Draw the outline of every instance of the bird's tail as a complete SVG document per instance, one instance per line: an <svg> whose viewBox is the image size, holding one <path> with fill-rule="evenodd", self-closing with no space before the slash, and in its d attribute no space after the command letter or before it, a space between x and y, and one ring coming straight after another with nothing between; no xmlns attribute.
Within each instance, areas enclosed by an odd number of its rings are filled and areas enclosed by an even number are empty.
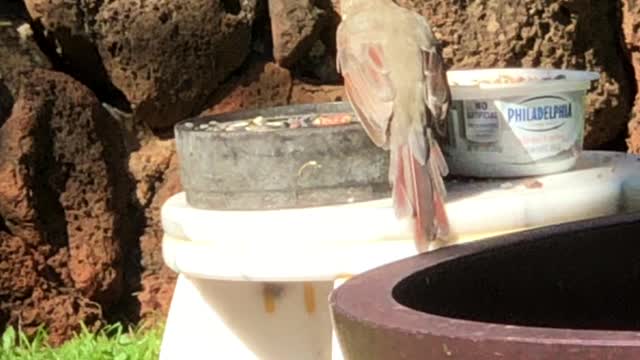
<svg viewBox="0 0 640 360"><path fill-rule="evenodd" d="M393 203L396 214L400 219L410 217L414 223L414 238L417 250L422 253L427 250L429 244L433 241L447 237L449 233L449 223L444 201L447 192L442 178L448 174L448 168L442 153L436 141L431 140L430 133L427 137L429 154L423 166L407 143L391 149L391 172L393 187Z"/></svg>

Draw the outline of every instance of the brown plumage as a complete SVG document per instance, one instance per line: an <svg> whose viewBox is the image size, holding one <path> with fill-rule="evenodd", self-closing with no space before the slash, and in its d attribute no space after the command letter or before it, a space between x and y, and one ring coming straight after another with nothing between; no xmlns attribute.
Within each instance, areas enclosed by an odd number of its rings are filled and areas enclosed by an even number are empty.
<svg viewBox="0 0 640 360"><path fill-rule="evenodd" d="M412 218L415 225L414 236L418 251L426 251L429 242L448 235L449 225L444 203L446 192L442 178L448 174L448 168L435 137L442 139L447 137L447 116L451 99L444 63L438 48L438 43L427 22L422 16L396 5L390 0L342 0L342 20L337 32L337 58L338 70L344 77L346 94L364 129L375 144L390 151L389 180L393 187L393 203L396 214L399 218Z"/></svg>

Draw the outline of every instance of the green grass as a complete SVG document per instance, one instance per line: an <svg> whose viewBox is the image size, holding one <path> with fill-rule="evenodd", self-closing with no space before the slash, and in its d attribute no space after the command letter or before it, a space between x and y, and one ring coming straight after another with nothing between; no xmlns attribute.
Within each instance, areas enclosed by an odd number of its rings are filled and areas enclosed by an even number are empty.
<svg viewBox="0 0 640 360"><path fill-rule="evenodd" d="M51 347L47 345L47 335L44 331L40 331L30 340L23 334L12 328L8 328L1 337L0 360L41 360L57 359L72 360L76 359L87 360L154 360L158 359L163 328L159 327L147 330L126 330L120 325L111 325L96 334L92 333L85 328L75 338L56 348Z"/></svg>

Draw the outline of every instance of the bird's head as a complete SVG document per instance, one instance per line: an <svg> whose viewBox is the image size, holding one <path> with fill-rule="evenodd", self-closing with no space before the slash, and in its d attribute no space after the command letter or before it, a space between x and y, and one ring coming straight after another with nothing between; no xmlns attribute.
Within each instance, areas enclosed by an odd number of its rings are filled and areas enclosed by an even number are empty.
<svg viewBox="0 0 640 360"><path fill-rule="evenodd" d="M392 0L339 0L341 18L344 20L349 16L371 9L377 9L381 6L391 4L395 2Z"/></svg>
<svg viewBox="0 0 640 360"><path fill-rule="evenodd" d="M352 1L353 0L340 0L339 3L339 11L341 19L343 20L347 18L347 14Z"/></svg>
<svg viewBox="0 0 640 360"><path fill-rule="evenodd" d="M340 13L342 20L345 20L348 16L353 14L358 11L358 8L362 7L365 2L361 0L340 0Z"/></svg>

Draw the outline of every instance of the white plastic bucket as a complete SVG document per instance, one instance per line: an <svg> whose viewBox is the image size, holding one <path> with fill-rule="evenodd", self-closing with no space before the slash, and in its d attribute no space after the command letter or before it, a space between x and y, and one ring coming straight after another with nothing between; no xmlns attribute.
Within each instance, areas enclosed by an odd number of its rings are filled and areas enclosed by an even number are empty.
<svg viewBox="0 0 640 360"><path fill-rule="evenodd" d="M585 116L585 96L593 81L599 78L599 73L572 70L538 69L511 69L456 70L447 72L453 100L450 112L448 139L441 144L452 175L483 177L516 177L541 175L565 171L573 167L582 148Z"/></svg>

